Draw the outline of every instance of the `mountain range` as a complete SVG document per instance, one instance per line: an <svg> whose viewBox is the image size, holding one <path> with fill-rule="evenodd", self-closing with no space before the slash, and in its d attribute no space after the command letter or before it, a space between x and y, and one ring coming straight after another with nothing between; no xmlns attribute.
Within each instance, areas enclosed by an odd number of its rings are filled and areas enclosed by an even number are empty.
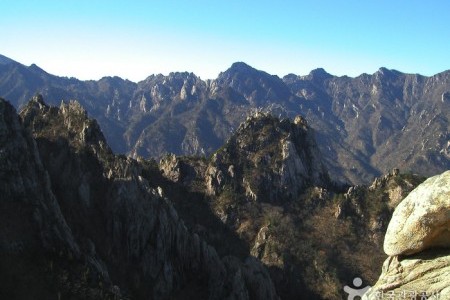
<svg viewBox="0 0 450 300"><path fill-rule="evenodd" d="M6 57L0 56L0 96L9 100L18 110L36 93L41 93L50 105L59 105L62 100L77 99L93 118L97 119L107 140L114 152L127 154L132 157L160 158L167 154L208 156L221 147L244 120L255 112L269 112L277 117L294 119L298 114L304 117L315 134L318 146L331 177L343 183L355 184L370 183L375 177L386 173L393 168L428 176L434 175L450 168L450 70L429 77L381 68L373 74L363 74L355 78L334 76L321 69L317 69L305 76L290 74L281 78L253 68L242 62L236 63L213 80L203 80L191 73L171 73L167 76L155 74L137 83L115 77L105 77L97 81L83 81L72 78L53 76L35 65L25 66Z"/></svg>
<svg viewBox="0 0 450 300"><path fill-rule="evenodd" d="M343 287L358 275L369 284L374 284L385 256L382 249L384 234L393 210L406 195L425 179L419 176L399 173L398 169L378 178L369 186L341 186L330 177L311 128L303 117L298 116L293 121L258 112L246 118L223 146L209 157L164 155L161 160L134 158L113 154L96 120L90 118L78 101L68 101L56 106L48 106L41 96L35 96L17 113L10 103L0 98L0 291L0 298L11 299L312 299L341 299L345 296Z"/></svg>

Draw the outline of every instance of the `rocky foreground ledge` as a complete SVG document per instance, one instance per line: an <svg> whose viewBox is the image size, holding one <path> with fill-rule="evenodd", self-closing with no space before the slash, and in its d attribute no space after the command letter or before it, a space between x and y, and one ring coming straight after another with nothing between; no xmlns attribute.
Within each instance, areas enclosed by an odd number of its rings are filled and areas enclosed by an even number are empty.
<svg viewBox="0 0 450 300"><path fill-rule="evenodd" d="M430 178L413 190L397 207L389 224L384 243L384 250L389 256L383 264L382 273L377 283L364 295L363 300L387 299L450 299L450 170Z"/></svg>

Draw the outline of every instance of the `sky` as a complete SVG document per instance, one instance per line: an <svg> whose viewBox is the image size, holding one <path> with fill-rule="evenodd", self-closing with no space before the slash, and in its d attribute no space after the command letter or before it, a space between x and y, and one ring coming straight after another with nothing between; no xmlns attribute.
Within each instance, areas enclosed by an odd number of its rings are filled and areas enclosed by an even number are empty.
<svg viewBox="0 0 450 300"><path fill-rule="evenodd" d="M193 72L203 79L214 79L234 62L242 61L256 68L281 77L290 73L305 75L314 69L321 67L333 75L357 76L363 73L372 74L381 67L412 73L431 75L450 69L450 0L298 0L294 1L240 0L215 1L211 0L165 0L161 1L71 0L1 0L0 5L0 53L25 65L35 64L52 74L83 79L98 79L104 76L117 76L134 81L140 81L153 74L181 71Z"/></svg>

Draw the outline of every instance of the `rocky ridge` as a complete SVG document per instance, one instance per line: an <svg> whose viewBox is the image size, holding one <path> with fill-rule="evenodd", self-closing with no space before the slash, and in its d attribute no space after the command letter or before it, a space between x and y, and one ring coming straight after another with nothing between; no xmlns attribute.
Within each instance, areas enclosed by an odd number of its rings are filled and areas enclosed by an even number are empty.
<svg viewBox="0 0 450 300"><path fill-rule="evenodd" d="M58 108L47 106L40 97L35 97L21 112L21 122L11 106L5 100L0 101L1 112L2 194L8 196L1 201L2 208L2 259L1 263L2 293L9 297L27 298L31 296L43 298L54 297L89 299L143 298L162 299L192 293L210 299L247 299L251 297L261 299L276 299L277 295L265 268L257 261L251 258L243 260L230 256L220 258L216 251L195 234L190 233L168 199L161 197L162 191L151 188L148 180L143 177L143 167L133 159L114 155L105 140L96 122L87 118L86 112L75 102L63 104ZM37 256L38 260L31 264L26 260L31 256ZM15 211L15 218L7 217L14 207L19 207ZM23 284L28 289L16 289ZM16 278L14 282L5 278ZM17 269L13 265L24 266ZM30 271L26 266L32 266Z"/></svg>
<svg viewBox="0 0 450 300"><path fill-rule="evenodd" d="M103 129L107 140L115 152L138 156L160 158L169 152L178 155L210 155L223 145L242 122L256 110L268 111L276 116L294 118L298 115L304 116L317 134L317 142L331 177L353 184L367 184L394 168L430 176L450 168L449 131L450 76L448 71L428 77L415 74L408 74L382 68L373 74L363 74L355 78L334 76L321 69L314 70L307 76L290 75L280 78L255 69L243 63L236 63L219 75L217 79L204 81L191 73L172 73L167 76L153 75L136 84L116 77L105 77L98 81L81 81L76 79L53 76L35 66L27 67L6 58L0 66L0 96L10 99L17 108L22 107L31 96L40 91L51 105L59 105L61 99L78 99L91 115L96 118Z"/></svg>

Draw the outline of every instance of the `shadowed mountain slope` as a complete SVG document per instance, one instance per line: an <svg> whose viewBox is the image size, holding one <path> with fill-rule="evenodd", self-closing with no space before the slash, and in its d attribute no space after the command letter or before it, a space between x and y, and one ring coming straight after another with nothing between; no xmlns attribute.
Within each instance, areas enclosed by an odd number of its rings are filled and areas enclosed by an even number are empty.
<svg viewBox="0 0 450 300"><path fill-rule="evenodd" d="M85 110L75 101L61 104L59 108L45 105L41 97L34 97L22 110L19 118L12 106L4 100L0 100L0 135L1 218L0 276L1 280L0 296L10 299L165 299L169 298L180 299L187 295L208 299L256 299L278 299L266 269L254 258L221 255L196 234L189 231L169 200L163 197L163 189L154 189L144 176L149 173L142 164L130 158L114 155L105 140L96 121L88 118Z"/></svg>

